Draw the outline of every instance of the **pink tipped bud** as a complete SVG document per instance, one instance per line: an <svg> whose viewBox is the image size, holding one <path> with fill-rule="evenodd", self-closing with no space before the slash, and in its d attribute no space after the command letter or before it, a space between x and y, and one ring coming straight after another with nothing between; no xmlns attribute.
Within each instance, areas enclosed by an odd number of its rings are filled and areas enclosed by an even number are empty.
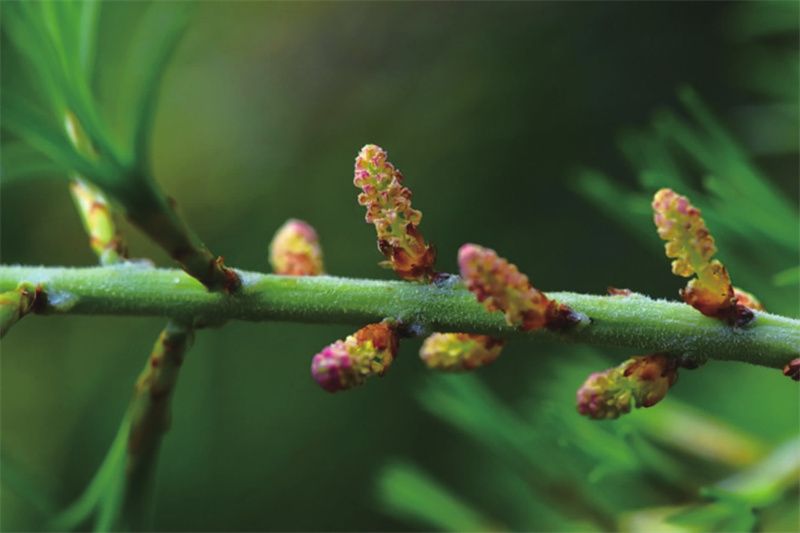
<svg viewBox="0 0 800 533"><path fill-rule="evenodd" d="M420 357L429 368L447 371L471 370L489 364L499 357L505 342L485 335L462 333L434 333L425 340L420 352Z"/></svg>
<svg viewBox="0 0 800 533"><path fill-rule="evenodd" d="M461 275L468 288L489 311L501 311L505 314L507 323L520 328L525 331L542 328L557 329L572 325L580 321L580 316L565 305L549 299L543 293L532 286L526 275L520 273L516 266L496 254L493 250L474 244L465 244L459 250L458 259Z"/></svg>
<svg viewBox="0 0 800 533"><path fill-rule="evenodd" d="M290 219L277 231L269 247L269 259L275 274L295 276L316 276L324 273L322 252L317 234L313 227L304 221L296 219Z"/></svg>
<svg viewBox="0 0 800 533"><path fill-rule="evenodd" d="M368 209L364 220L375 225L378 241L378 247L387 259L387 263L402 279L414 281L428 281L434 274L435 249L427 244L417 229L423 214L411 207L411 191L402 185L403 176L387 159L387 152L375 145L367 145L362 148L355 161L354 185L363 191L358 197L358 203Z"/></svg>
<svg viewBox="0 0 800 533"><path fill-rule="evenodd" d="M714 239L708 230L699 210L692 205L687 198L676 193L670 189L665 188L657 191L652 202L652 206L654 213L654 221L659 236L668 243L665 246L667 256L674 259L672 266L673 272L678 276L688 277L706 268L717 250Z"/></svg>
<svg viewBox="0 0 800 533"><path fill-rule="evenodd" d="M637 407L651 407L664 398L669 389L677 380L677 363L663 354L655 354L641 357L634 357L613 368L591 374L577 392L577 408L580 413L594 419L613 419L630 412L632 402Z"/></svg>
<svg viewBox="0 0 800 533"><path fill-rule="evenodd" d="M665 247L666 255L673 259L672 270L674 274L684 277L695 276L680 293L684 301L705 315L725 320L731 324L744 325L752 319L753 313L745 301L756 302L755 298L737 297L726 269L720 261L712 258L717 250L714 239L710 233L701 215L701 211L692 205L687 198L676 193L670 189L664 188L655 194L652 204L654 220L659 236L666 241Z"/></svg>
<svg viewBox="0 0 800 533"><path fill-rule="evenodd" d="M335 392L348 389L363 383L366 378L353 368L353 360L344 341L339 340L325 348L313 358L311 370L313 377L322 388L329 392Z"/></svg>
<svg viewBox="0 0 800 533"><path fill-rule="evenodd" d="M600 372L592 373L577 391L577 408L579 413L594 419L614 419L629 412L631 400L630 392L620 385L620 374L617 367Z"/></svg>
<svg viewBox="0 0 800 533"><path fill-rule="evenodd" d="M343 340L339 340L326 347L312 359L311 375L323 389L333 393L363 384L372 375L382 376L392 363L397 354L398 336L393 325L387 322L367 325Z"/></svg>

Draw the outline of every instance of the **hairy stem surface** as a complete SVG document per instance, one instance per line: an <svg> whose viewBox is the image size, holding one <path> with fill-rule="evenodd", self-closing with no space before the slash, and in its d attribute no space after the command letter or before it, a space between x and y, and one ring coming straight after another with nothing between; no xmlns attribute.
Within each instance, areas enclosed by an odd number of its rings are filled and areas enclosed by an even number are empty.
<svg viewBox="0 0 800 533"><path fill-rule="evenodd" d="M747 327L735 328L701 314L686 304L653 299L635 294L628 296L602 296L550 291L550 296L592 319L565 331L555 332L544 330L522 333L507 325L501 313L488 313L455 278L437 285L330 277L289 277L241 271L242 289L233 295L210 292L200 283L179 270L163 269L128 264L110 267L76 268L54 267L0 266L0 292L11 290L21 282L41 284L48 301L39 312L51 314L115 315L130 316L164 316L200 324L235 319L254 321L283 321L364 325L390 317L401 321L415 332L475 332L500 337L515 336L554 341L577 342L595 345L625 347L642 353L659 352L746 362L780 369L791 359L800 356L800 320L759 312Z"/></svg>

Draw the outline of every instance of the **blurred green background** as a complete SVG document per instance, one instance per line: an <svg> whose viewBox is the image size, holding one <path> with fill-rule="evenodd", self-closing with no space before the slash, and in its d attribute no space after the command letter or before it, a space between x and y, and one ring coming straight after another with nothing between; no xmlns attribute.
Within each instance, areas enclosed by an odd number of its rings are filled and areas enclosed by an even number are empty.
<svg viewBox="0 0 800 533"><path fill-rule="evenodd" d="M645 139L659 108L682 109L677 90L689 85L721 121L795 214L780 238L744 238L734 230L751 224L746 196L692 198L705 211L734 282L759 295L769 310L798 317L797 283L775 285L772 276L798 264L797 47L795 4L661 3L240 3L200 2L163 83L154 139L155 175L211 249L240 269L267 270L266 248L273 231L290 216L305 219L318 228L330 274L391 279L392 274L379 268L373 228L365 224L352 182L352 160L365 142L382 145L402 172L424 217L421 232L438 247L440 269L454 271L456 250L464 241L486 244L517 263L541 289L603 293L609 284L672 299L683 282L671 274L659 240L649 225L647 198L659 185L642 179L643 162L622 154L617 139ZM173 422L159 461L156 530L402 530L437 527L386 506L380 472L395 460L418 465L491 518L487 527L544 529L538 490L507 492L492 465L498 455L419 403L454 380L432 380L416 356L420 341L404 341L398 362L384 379L335 397L322 392L309 377L310 356L352 328L274 323L231 323L219 330L199 331L174 397ZM25 319L2 343L0 446L58 505L72 500L88 482L114 436L136 376L164 320L160 318L57 317ZM591 449L595 423L573 414L574 392L585 376L631 354L610 349L604 362L591 349L516 342L478 376L505 406L536 404L569 418L569 428L530 419L530 461L560 464L548 451L572 438ZM799 434L798 386L774 370L714 362L695 372L685 372L668 398L641 418L681 400L754 437L767 449ZM95 263L63 179L3 183L0 237L3 264L90 265ZM573 472L569 482L620 495L617 511L688 502L723 473L710 467L664 491L632 491L628 474L603 480ZM101 17L99 85L103 94L114 94L125 49L144 4L130 2L105 5ZM14 490L0 493L0 526L4 530L40 529L42 514ZM618 190L641 190L643 201L611 203L581 169L601 169ZM683 154L681 169L693 190L703 190L708 167ZM171 264L164 255L126 225L133 255ZM622 435L610 428L587 466L626 446ZM14 83L17 64L4 60L2 85ZM791 504L777 524L798 523ZM745 221L718 222L732 212ZM485 439L493 441L493 426L485 425ZM636 238L644 227L651 237Z"/></svg>

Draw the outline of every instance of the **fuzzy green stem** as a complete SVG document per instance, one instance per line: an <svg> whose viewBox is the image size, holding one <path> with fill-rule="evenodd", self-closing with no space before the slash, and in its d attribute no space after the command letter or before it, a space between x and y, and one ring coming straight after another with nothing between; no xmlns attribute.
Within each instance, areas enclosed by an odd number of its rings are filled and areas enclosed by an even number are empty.
<svg viewBox="0 0 800 533"><path fill-rule="evenodd" d="M253 321L283 321L363 325L391 317L422 333L435 331L484 333L496 337L518 336L536 339L628 348L637 353L665 352L680 355L739 361L780 369L790 360L800 356L800 320L757 311L754 320L747 327L733 328L720 321L704 316L686 304L652 299L641 295L621 296L600 296L551 291L548 295L591 318L571 329L557 333L545 330L522 333L507 325L500 313L488 313L456 279L437 285L330 277L289 277L239 271L243 288L233 295L208 292L198 281L177 270L152 268L134 265L121 265L114 267L75 268L56 267L0 266L0 291L12 290L22 281L41 285L48 296L46 305L39 312L58 314L145 316L166 316L199 324L234 319Z"/></svg>

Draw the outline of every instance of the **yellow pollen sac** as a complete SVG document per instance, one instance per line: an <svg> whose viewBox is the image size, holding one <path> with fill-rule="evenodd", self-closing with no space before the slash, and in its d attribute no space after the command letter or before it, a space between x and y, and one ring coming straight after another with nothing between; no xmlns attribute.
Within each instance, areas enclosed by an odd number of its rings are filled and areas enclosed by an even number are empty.
<svg viewBox="0 0 800 533"><path fill-rule="evenodd" d="M461 371L470 370L489 364L498 358L502 350L504 342L486 335L463 333L434 333L425 340L420 351L420 357L429 368L446 371Z"/></svg>

